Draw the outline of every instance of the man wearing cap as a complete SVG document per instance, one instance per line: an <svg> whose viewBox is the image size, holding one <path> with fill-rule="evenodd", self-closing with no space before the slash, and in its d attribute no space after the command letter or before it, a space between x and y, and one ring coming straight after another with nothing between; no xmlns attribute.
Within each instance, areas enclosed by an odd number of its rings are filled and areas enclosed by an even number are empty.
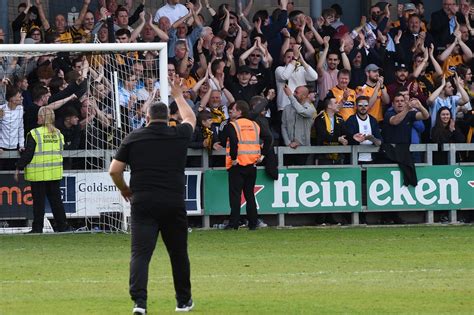
<svg viewBox="0 0 474 315"><path fill-rule="evenodd" d="M370 97L369 104L369 114L376 118L378 122L383 121L383 107L390 103L390 98L387 92L387 89L384 84L384 77L379 75L379 67L374 64L370 64L366 66L365 70L367 78L366 84L357 88L356 91L358 95L364 95Z"/></svg>
<svg viewBox="0 0 474 315"><path fill-rule="evenodd" d="M399 20L392 22L392 27L395 28L400 28L404 31L407 27L408 20L410 16L414 14L418 14L419 11L415 5L416 4L409 2L411 3L399 4L398 5L398 16ZM423 32L427 31L426 25L422 20L421 24L421 28Z"/></svg>
<svg viewBox="0 0 474 315"><path fill-rule="evenodd" d="M238 81L236 82L227 76L226 77L224 85L230 92L234 97L236 101L243 100L248 103L252 97L261 93L266 86L267 82L258 82L255 84L249 84L250 79L252 74L252 70L246 65L238 67L237 76Z"/></svg>
<svg viewBox="0 0 474 315"><path fill-rule="evenodd" d="M405 64L395 62L395 81L388 85L387 86L387 91L391 101L394 97L400 89L400 88L404 87L408 89L411 97L417 98L422 104L426 104L427 95L424 94L421 88L418 83L413 80L415 78L408 79L409 73L407 66Z"/></svg>

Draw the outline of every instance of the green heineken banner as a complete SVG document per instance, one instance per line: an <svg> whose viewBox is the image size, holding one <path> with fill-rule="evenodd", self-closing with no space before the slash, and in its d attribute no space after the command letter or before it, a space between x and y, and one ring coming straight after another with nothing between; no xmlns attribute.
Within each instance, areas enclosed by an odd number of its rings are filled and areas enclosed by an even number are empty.
<svg viewBox="0 0 474 315"><path fill-rule="evenodd" d="M398 168L369 168L367 171L367 180L368 210L405 210L416 209L438 210L461 209L474 209L474 167L470 166L457 166L437 166L417 167L418 186L414 187L409 187L403 186L403 175Z"/></svg>
<svg viewBox="0 0 474 315"><path fill-rule="evenodd" d="M268 178L262 169L258 171L255 193L259 213L294 213L335 212L339 211L354 212L361 212L361 173L359 168L336 168L334 169L298 169L280 170L279 179L275 181ZM228 199L228 176L225 170L206 171L204 178L205 196L204 213L208 215L229 214L230 210ZM245 213L245 200L242 195L241 207L242 213Z"/></svg>

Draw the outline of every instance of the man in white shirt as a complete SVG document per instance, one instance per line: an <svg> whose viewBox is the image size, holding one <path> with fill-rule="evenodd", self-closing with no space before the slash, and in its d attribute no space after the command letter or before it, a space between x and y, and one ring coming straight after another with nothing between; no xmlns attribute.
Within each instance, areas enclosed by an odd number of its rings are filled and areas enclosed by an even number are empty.
<svg viewBox="0 0 474 315"><path fill-rule="evenodd" d="M309 82L318 80L318 74L305 60L303 56L300 52L300 45L294 45L293 49L287 50L284 55L284 66L280 66L276 68L275 73L277 91L277 106L279 111L282 111L286 106L290 104L290 99L285 95L284 88L286 83L293 93L298 86L305 86Z"/></svg>
<svg viewBox="0 0 474 315"><path fill-rule="evenodd" d="M347 139L351 145L371 145L380 146L382 142L382 138L379 126L375 118L368 114L369 96L359 96L356 100L356 106L357 110L356 114L350 116L346 122ZM371 153L359 153L358 161L361 163L370 163L374 161Z"/></svg>
<svg viewBox="0 0 474 315"><path fill-rule="evenodd" d="M188 14L188 9L183 5L179 3L179 0L167 0L167 4L162 7L155 12L154 23L158 23L161 17L166 16L170 20L170 24L172 24L178 20L180 18Z"/></svg>
<svg viewBox="0 0 474 315"><path fill-rule="evenodd" d="M12 88L8 87L6 94L7 103L0 105L0 154L4 151L24 150L24 137L23 114L23 105L22 107L23 98L20 90L14 87ZM4 160L0 159L0 170L5 169L15 169L14 164L15 160L9 159Z"/></svg>

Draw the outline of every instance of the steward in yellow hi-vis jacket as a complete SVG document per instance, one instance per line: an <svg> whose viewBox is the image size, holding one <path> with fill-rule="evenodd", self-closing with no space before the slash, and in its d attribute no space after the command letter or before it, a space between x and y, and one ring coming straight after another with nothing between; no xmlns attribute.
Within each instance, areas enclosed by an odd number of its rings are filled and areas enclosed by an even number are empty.
<svg viewBox="0 0 474 315"><path fill-rule="evenodd" d="M260 129L256 122L247 119L249 111L249 105L244 101L238 101L229 105L229 114L231 122L226 127L226 167L228 171L229 201L231 212L229 224L225 229L238 229L240 217L241 199L242 191L246 201L246 209L249 229L256 229L257 225L257 215L256 202L254 194L254 189L256 181L256 164L260 162L262 158L260 147Z"/></svg>
<svg viewBox="0 0 474 315"><path fill-rule="evenodd" d="M38 112L38 124L40 127L33 129L28 133L26 141L25 150L17 163L17 171L15 176L18 181L18 174L21 169L25 169L25 180L30 181L33 200L33 221L32 230L28 233L42 233L45 208L45 196L49 200L56 224L55 231L62 232L69 230L66 220L65 212L61 197L60 182L63 175L63 159L62 154L64 143L64 138L60 131L54 127L55 117L54 112L51 108L45 107L41 107Z"/></svg>

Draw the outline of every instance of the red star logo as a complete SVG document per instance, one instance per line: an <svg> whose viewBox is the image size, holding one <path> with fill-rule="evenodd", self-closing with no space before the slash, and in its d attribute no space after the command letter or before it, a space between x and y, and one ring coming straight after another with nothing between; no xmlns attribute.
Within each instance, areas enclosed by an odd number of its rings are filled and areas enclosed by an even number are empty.
<svg viewBox="0 0 474 315"><path fill-rule="evenodd" d="M254 190L254 194L255 196L263 190L265 186L263 185L255 185ZM242 191L241 198L241 208L246 205L246 201ZM257 209L259 209L259 205L257 200L256 198Z"/></svg>
<svg viewBox="0 0 474 315"><path fill-rule="evenodd" d="M468 181L468 184L472 187L474 188L474 181Z"/></svg>

